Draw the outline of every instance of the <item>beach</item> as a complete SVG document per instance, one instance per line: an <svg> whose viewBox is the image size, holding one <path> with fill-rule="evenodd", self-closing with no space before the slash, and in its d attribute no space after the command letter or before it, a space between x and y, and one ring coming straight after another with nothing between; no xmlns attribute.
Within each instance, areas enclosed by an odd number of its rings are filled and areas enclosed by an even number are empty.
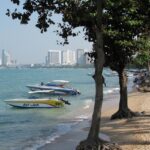
<svg viewBox="0 0 150 150"><path fill-rule="evenodd" d="M150 148L150 126L149 128L150 120L150 93L146 93L134 92L130 94L129 95L129 106L132 111L136 111L140 112L145 111L145 112L144 116L127 119L117 120L110 120L110 116L117 111L118 107L119 100L114 100L115 102L108 106L109 105L105 102L103 107L102 114L102 118L101 129L100 134L101 132L101 137L109 141L109 140L114 143L118 143L123 150L149 150ZM81 122L72 130L73 131L67 133L51 142L38 149L39 150L56 150L60 149L65 150L74 150L77 144L82 140L86 139L89 130L90 122L89 120L85 120ZM90 110L92 113L92 108L91 106Z"/></svg>
<svg viewBox="0 0 150 150"><path fill-rule="evenodd" d="M110 121L108 117L118 109L114 108L113 108L105 112L103 112L102 119L103 117L102 126L102 132L103 132L110 136L111 140L112 141L119 144L123 150L149 150L150 148L150 106L150 93L145 93L135 92L129 95L129 107L134 111L138 111L140 112L145 111L145 115L141 117L137 117L129 119L119 120Z"/></svg>

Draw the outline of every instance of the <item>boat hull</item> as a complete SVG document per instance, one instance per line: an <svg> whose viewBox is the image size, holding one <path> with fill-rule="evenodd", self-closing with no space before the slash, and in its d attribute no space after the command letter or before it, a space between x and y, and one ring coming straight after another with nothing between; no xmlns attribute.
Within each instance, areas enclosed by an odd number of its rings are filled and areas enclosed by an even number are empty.
<svg viewBox="0 0 150 150"><path fill-rule="evenodd" d="M45 84L47 86L51 86L64 87L67 83L68 85L69 81L63 80L52 80L52 81Z"/></svg>
<svg viewBox="0 0 150 150"><path fill-rule="evenodd" d="M6 103L11 106L21 108L59 108L64 106L64 103L62 101L56 100L39 99L21 99L23 100L18 99L15 99L11 100L5 100Z"/></svg>
<svg viewBox="0 0 150 150"><path fill-rule="evenodd" d="M56 92L61 93L60 96L61 94L64 95L64 93L68 95L77 95L81 93L78 91L78 90L70 88L65 88L52 86L48 86L42 85L44 86L36 85L27 85L28 88L33 91L40 90L51 90L55 91L56 95L58 93Z"/></svg>
<svg viewBox="0 0 150 150"><path fill-rule="evenodd" d="M31 90L33 91L29 91L28 93L34 95L34 94L45 95L66 95L66 93L64 92L51 90Z"/></svg>

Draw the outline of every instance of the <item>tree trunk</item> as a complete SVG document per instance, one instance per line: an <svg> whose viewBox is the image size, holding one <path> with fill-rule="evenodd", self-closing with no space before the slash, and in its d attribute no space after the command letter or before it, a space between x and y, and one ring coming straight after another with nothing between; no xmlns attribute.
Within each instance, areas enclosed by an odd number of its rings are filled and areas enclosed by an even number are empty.
<svg viewBox="0 0 150 150"><path fill-rule="evenodd" d="M102 0L97 0L97 22L95 25L96 39L95 43L93 44L95 49L95 58L94 62L95 72L94 77L93 77L95 81L95 91L96 89L95 98L95 102L91 125L90 130L88 136L86 140L79 142L81 143L77 146L76 150L119 150L121 149L117 146L113 144L108 144L100 139L99 138L99 133L101 118L101 112L103 97L103 83L102 74L104 62L104 58L103 43L102 24Z"/></svg>
<svg viewBox="0 0 150 150"><path fill-rule="evenodd" d="M128 104L127 89L127 77L124 71L120 71L118 75L119 75L119 79L120 91L120 97L119 110L123 111L121 110L127 110L128 108Z"/></svg>
<svg viewBox="0 0 150 150"><path fill-rule="evenodd" d="M127 89L127 76L123 68L122 70L118 71L119 78L120 92L120 96L119 109L116 113L112 115L111 119L119 119L126 118L130 118L137 115L135 114L137 113L132 112L128 107L128 96L127 92L128 94Z"/></svg>
<svg viewBox="0 0 150 150"><path fill-rule="evenodd" d="M104 58L103 43L102 25L102 0L97 0L97 18L96 35L96 40L95 47L96 57L94 62L95 70L94 78L95 82L95 89L96 91L95 96L95 100L94 111L92 117L92 121L90 130L88 135L88 139L93 139L95 140L99 138L99 132L101 117L101 112L103 97L103 83L102 74L104 62Z"/></svg>
<svg viewBox="0 0 150 150"><path fill-rule="evenodd" d="M89 150L89 149L93 150L96 149L93 147L96 147L97 150L98 149L100 140L99 139L99 132L101 117L101 112L103 97L103 87L102 74L104 62L104 58L103 43L102 26L102 0L97 0L97 24L94 26L96 34L96 41L93 45L95 50L95 58L94 62L95 72L94 77L93 77L95 81L95 89L96 91L95 96L95 100L94 111L92 117L92 121L90 129L88 136L86 140L81 142L79 146L78 145L77 150Z"/></svg>
<svg viewBox="0 0 150 150"><path fill-rule="evenodd" d="M95 97L95 101L94 110L92 118L92 122L90 130L88 135L88 139L95 139L95 140L99 138L98 135L99 135L99 131L101 118L101 112L103 97L103 84L102 73L104 61L104 54L102 50L101 51L100 43L97 43L99 44L95 46L99 46L95 49L100 52L97 52L99 56L97 57L101 56L101 59L97 58L97 60L95 60L95 73L94 77L95 83L95 91L96 89ZM102 38L101 34L98 38Z"/></svg>
<svg viewBox="0 0 150 150"><path fill-rule="evenodd" d="M102 47L102 40L100 40L102 38L102 33L97 32L97 37L99 40L98 39L97 41L95 51L96 49L97 58L94 63L95 67L95 73L93 79L94 77L95 83L95 90L96 88L95 101L94 110L93 112L91 125L90 130L88 136L86 140L79 142L81 143L77 146L76 150L123 150L115 143L110 143L101 139L100 140L99 134L100 130L101 114L102 105L103 99L103 79L102 74L104 62L104 55L101 45Z"/></svg>

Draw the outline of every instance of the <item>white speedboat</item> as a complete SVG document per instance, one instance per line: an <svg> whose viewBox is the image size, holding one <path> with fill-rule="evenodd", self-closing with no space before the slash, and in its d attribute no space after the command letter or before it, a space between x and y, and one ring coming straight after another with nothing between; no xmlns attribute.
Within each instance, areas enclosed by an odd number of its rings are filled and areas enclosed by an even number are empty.
<svg viewBox="0 0 150 150"><path fill-rule="evenodd" d="M54 90L37 90L35 91L30 91L27 93L32 94L49 94L54 92Z"/></svg>
<svg viewBox="0 0 150 150"><path fill-rule="evenodd" d="M93 73L87 73L88 76L93 76L95 74Z"/></svg>
<svg viewBox="0 0 150 150"><path fill-rule="evenodd" d="M66 80L53 80L43 85L50 86L54 86L63 87L70 82Z"/></svg>
<svg viewBox="0 0 150 150"><path fill-rule="evenodd" d="M47 82L58 86L63 86L69 83L69 81L65 80L53 80L49 82Z"/></svg>
<svg viewBox="0 0 150 150"><path fill-rule="evenodd" d="M65 93L67 95L77 95L81 93L77 90L72 88L63 87L53 86L39 85L27 85L27 86L31 91L42 90L52 90L56 92L57 93L63 93L64 94Z"/></svg>
<svg viewBox="0 0 150 150"><path fill-rule="evenodd" d="M117 72L113 71L109 72L105 72L104 75L105 76L107 77L118 76Z"/></svg>
<svg viewBox="0 0 150 150"><path fill-rule="evenodd" d="M52 90L33 90L35 91L30 91L27 93L34 95L34 94L45 95L66 95L66 93L64 92Z"/></svg>
<svg viewBox="0 0 150 150"><path fill-rule="evenodd" d="M59 100L55 99L12 99L11 100L7 100L3 101L5 102L11 106L22 108L56 108L63 107L65 103L66 104L69 104L69 102L62 99Z"/></svg>

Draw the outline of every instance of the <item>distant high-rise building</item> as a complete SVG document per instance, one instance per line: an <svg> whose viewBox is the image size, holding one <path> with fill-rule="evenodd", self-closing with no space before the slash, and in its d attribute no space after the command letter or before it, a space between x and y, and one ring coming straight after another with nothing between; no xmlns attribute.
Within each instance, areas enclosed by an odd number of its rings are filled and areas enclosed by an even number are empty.
<svg viewBox="0 0 150 150"><path fill-rule="evenodd" d="M2 66L6 66L11 65L11 59L10 54L3 49L2 52Z"/></svg>
<svg viewBox="0 0 150 150"><path fill-rule="evenodd" d="M48 52L47 61L47 65L61 65L61 51L59 50L49 50Z"/></svg>
<svg viewBox="0 0 150 150"><path fill-rule="evenodd" d="M64 50L63 52L62 50L62 65L74 65L76 63L75 52L75 51L68 50Z"/></svg>
<svg viewBox="0 0 150 150"><path fill-rule="evenodd" d="M47 67L48 65L48 56L45 57L45 63Z"/></svg>
<svg viewBox="0 0 150 150"><path fill-rule="evenodd" d="M85 65L86 63L86 59L84 49L77 49L76 53L77 65Z"/></svg>

